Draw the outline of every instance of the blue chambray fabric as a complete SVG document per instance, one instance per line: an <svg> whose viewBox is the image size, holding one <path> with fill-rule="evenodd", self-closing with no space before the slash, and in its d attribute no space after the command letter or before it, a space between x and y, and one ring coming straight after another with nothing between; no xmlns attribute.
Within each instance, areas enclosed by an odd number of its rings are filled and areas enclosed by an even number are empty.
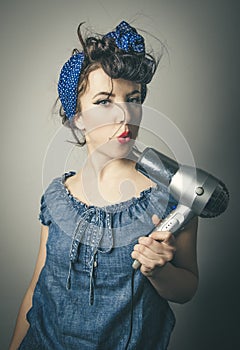
<svg viewBox="0 0 240 350"><path fill-rule="evenodd" d="M127 350L163 350L167 349L171 333L175 323L175 317L166 300L159 296L147 278L138 269L134 275L134 289L132 294L131 281L133 271L131 253L139 236L145 235L153 229L152 217L154 213L163 218L173 210L178 203L168 194L167 188L159 186L143 191L139 198L133 198L127 201L103 207L88 206L72 196L64 184L66 178L75 174L75 172L68 172L52 181L41 198L41 208L39 218L43 224L49 226L49 235L47 243L47 256L33 295L33 304L27 315L27 319L30 324L29 329L19 348L30 350L69 350L73 349L94 350L124 350L128 341L131 327L131 306L133 301L132 316L132 330Z"/></svg>

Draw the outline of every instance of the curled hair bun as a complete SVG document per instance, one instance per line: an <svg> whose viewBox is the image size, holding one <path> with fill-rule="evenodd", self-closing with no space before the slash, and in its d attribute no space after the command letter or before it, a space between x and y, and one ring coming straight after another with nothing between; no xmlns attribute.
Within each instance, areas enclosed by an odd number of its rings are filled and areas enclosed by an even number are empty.
<svg viewBox="0 0 240 350"><path fill-rule="evenodd" d="M143 84L148 84L152 79L158 64L157 60L150 54L143 52L138 52L131 50L127 52L117 46L115 41L113 38L101 35L94 37L93 36L87 37L84 41L81 31L81 23L78 28L78 33L79 39L82 45L85 57L85 62L84 66L86 67L91 64L95 63L99 63L107 75L114 79L121 78Z"/></svg>

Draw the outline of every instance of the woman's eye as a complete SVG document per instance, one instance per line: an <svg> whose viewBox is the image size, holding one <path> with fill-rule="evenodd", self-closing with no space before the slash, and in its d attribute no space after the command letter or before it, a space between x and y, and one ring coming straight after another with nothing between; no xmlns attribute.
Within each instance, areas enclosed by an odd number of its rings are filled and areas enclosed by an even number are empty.
<svg viewBox="0 0 240 350"><path fill-rule="evenodd" d="M104 100L99 100L94 103L94 104L99 105L107 106L112 102L108 99L102 99Z"/></svg>
<svg viewBox="0 0 240 350"><path fill-rule="evenodd" d="M139 97L133 97L131 98L130 98L128 102L133 103L141 104L141 98Z"/></svg>

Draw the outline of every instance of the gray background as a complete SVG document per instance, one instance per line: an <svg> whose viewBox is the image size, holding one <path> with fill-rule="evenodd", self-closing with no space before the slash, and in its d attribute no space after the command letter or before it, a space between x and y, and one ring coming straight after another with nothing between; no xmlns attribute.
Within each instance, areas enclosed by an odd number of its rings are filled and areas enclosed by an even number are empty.
<svg viewBox="0 0 240 350"><path fill-rule="evenodd" d="M177 324L171 340L170 350L236 349L239 342L238 328L239 324L239 283L238 254L240 241L237 223L238 209L238 191L239 149L238 145L239 129L239 36L240 32L239 17L239 1L234 1L144 0L101 1L51 0L45 1L9 0L1 3L0 39L1 43L0 87L1 107L1 275L0 349L6 349L14 326L17 311L32 274L38 248L40 225L38 221L39 202L44 186L43 182L44 172L49 171L43 168L46 151L61 123L51 111L56 95L56 85L60 68L77 44L76 28L79 22L84 21L97 32L106 33L123 19L129 21L137 19L135 24L162 39L168 46L170 62L165 58L151 86L146 104L162 112L172 119L188 141L198 166L221 178L229 186L231 201L227 212L215 219L201 219L198 240L198 257L200 273L200 284L196 297L186 305L172 305L177 318ZM59 159L65 161L60 147Z"/></svg>

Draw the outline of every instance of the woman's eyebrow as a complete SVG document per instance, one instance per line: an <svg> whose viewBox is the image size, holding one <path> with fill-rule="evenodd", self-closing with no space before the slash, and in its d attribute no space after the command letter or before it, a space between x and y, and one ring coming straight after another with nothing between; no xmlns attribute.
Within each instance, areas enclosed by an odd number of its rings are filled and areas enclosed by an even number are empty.
<svg viewBox="0 0 240 350"><path fill-rule="evenodd" d="M135 94L140 94L142 93L138 90L135 90L131 92L126 95L128 97Z"/></svg>
<svg viewBox="0 0 240 350"><path fill-rule="evenodd" d="M100 95L105 95L109 97L111 97L109 96L115 97L115 94L114 94L110 92L104 91L102 91L93 96L93 99ZM126 96L128 97L135 94L140 94L142 93L138 90L133 90L133 91L127 94Z"/></svg>
<svg viewBox="0 0 240 350"><path fill-rule="evenodd" d="M110 92L107 92L104 91L100 92L93 96L93 99L98 96L101 95L111 96L115 97L115 94L114 94Z"/></svg>

